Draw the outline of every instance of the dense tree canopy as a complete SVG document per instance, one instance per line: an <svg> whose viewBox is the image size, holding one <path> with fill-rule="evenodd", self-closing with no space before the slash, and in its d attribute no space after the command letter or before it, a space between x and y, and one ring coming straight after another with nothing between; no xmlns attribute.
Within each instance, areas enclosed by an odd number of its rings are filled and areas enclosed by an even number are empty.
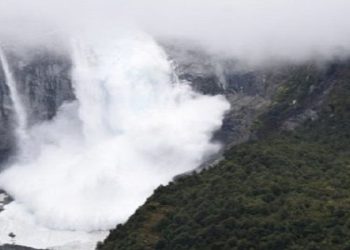
<svg viewBox="0 0 350 250"><path fill-rule="evenodd" d="M99 244L98 250L138 250L153 249L174 250L191 249L195 250L244 249L350 249L350 82L338 81L323 103L318 119L314 121L306 121L304 125L291 132L282 132L264 133L276 125L276 118L284 116L291 108L285 100L291 98L306 100L304 94L306 90L300 90L297 85L291 85L287 96L278 101L269 112L261 116L256 129L262 131L260 139L236 146L226 152L224 160L215 166L201 172L179 178L167 186L160 186L143 206L138 209L125 225L118 225L104 242Z"/></svg>

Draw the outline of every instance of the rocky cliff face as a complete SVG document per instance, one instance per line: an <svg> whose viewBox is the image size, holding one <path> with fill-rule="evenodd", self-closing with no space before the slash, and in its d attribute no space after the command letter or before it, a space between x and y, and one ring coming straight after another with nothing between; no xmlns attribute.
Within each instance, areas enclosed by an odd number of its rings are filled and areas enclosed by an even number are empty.
<svg viewBox="0 0 350 250"><path fill-rule="evenodd" d="M189 47L178 45L165 45L169 57L174 61L175 68L179 78L190 82L194 89L203 93L213 95L220 94L225 95L231 105L231 109L225 118L221 130L216 133L213 139L219 141L226 145L233 145L245 141L249 138L251 125L257 115L267 108L276 89L277 85L267 81L266 76L267 72L243 69L233 60L226 60L209 54L195 47Z"/></svg>
<svg viewBox="0 0 350 250"><path fill-rule="evenodd" d="M228 147L245 141L252 137L251 129L257 117L273 106L275 99L282 95L287 95L290 82L294 81L297 87L299 83L307 82L310 94L302 105L296 102L299 97L287 98L288 102L284 105L298 108L290 108L278 126L287 129L294 129L300 123L310 118L317 119L317 104L322 102L324 94L332 88L332 78L339 67L335 63L322 68L311 63L300 66L287 65L276 68L253 69L243 68L234 60L219 58L191 45L174 43L163 45L173 63L179 79L187 81L198 91L208 95L224 94L231 104L231 109L225 117L222 128L216 133L213 139L221 142ZM7 52L17 82L19 91L26 105L30 125L54 117L60 105L65 101L74 100L74 94L71 81L71 63L67 56L42 50L27 56L22 56ZM12 104L2 70L0 70L0 156L3 160L14 147Z"/></svg>
<svg viewBox="0 0 350 250"><path fill-rule="evenodd" d="M23 246L13 245L5 244L7 245L0 246L0 250L38 250L40 249L36 249L28 247Z"/></svg>
<svg viewBox="0 0 350 250"><path fill-rule="evenodd" d="M283 103L285 110L285 114L280 116L273 129L292 130L308 119L317 119L320 105L324 102L326 94L334 87L334 78L340 78L336 74L349 64L345 62L337 62L327 63L321 66L311 61L301 65L286 64L276 67L254 68L244 67L233 59L223 59L207 53L195 47L188 47L181 45L164 45L171 60L173 60L178 77L183 80L187 80L196 90L206 94L214 95L219 94L225 95L231 105L231 109L225 116L222 127L213 138L225 144L224 149L248 140L258 135L252 133L253 127L257 126L256 122L257 118L268 110L273 108L277 102ZM278 102L284 98L285 102ZM294 91L296 87L298 91Z"/></svg>
<svg viewBox="0 0 350 250"><path fill-rule="evenodd" d="M13 119L11 107L11 100L9 97L9 90L7 86L6 85L4 74L2 70L0 70L0 160L4 160L9 153L14 144L13 131L12 125L13 123Z"/></svg>
<svg viewBox="0 0 350 250"><path fill-rule="evenodd" d="M46 51L37 52L28 56L17 55L8 51L7 56L11 65L11 69L17 83L17 87L27 110L30 125L43 120L51 119L56 113L59 106L65 101L74 99L70 75L71 65L70 61L65 57L61 55ZM9 96L9 90L6 84L4 73L2 69L0 71L0 159L3 160L11 153L15 146L14 131L13 129L14 119L11 100Z"/></svg>
<svg viewBox="0 0 350 250"><path fill-rule="evenodd" d="M28 122L31 124L41 120L50 119L55 116L57 110L62 103L74 99L74 95L71 82L71 62L67 57L45 51L34 55L27 59L22 59L12 60L13 63L14 73L22 95L27 106L30 121Z"/></svg>

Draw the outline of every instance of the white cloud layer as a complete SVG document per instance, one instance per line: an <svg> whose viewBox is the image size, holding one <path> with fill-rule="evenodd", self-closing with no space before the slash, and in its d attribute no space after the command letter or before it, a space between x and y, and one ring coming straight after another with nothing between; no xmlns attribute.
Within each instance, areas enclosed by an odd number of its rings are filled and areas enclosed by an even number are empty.
<svg viewBox="0 0 350 250"><path fill-rule="evenodd" d="M117 1L107 0L32 0L28 1L18 0L1 0L0 5L0 37L4 40L11 38L29 44L54 42L62 45L67 37L82 30L117 29L121 27L132 26L146 31L157 37L193 40L199 42L212 51L246 60L264 62L272 57L298 61L307 59L313 56L325 57L346 56L349 50L350 42L350 2L346 0L210 0L121 0Z"/></svg>

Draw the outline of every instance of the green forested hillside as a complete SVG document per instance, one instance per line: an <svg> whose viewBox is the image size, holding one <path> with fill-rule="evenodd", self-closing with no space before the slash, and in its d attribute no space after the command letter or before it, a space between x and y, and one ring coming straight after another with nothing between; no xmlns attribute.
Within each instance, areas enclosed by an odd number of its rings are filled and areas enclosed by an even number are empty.
<svg viewBox="0 0 350 250"><path fill-rule="evenodd" d="M286 97L278 100L270 110L261 116L256 128L260 135L260 139L236 146L225 153L225 159L217 165L202 172L180 178L166 186L159 187L143 206L139 208L126 224L117 226L103 243L99 244L98 250L115 250L119 249L132 250L162 249L167 250L194 249L199 250L242 249L350 249L350 80L337 80L321 106L318 119L306 121L304 125L290 132L281 132L276 129L276 120L291 110L285 102L286 98L306 98L297 85L291 83L290 88L285 91Z"/></svg>

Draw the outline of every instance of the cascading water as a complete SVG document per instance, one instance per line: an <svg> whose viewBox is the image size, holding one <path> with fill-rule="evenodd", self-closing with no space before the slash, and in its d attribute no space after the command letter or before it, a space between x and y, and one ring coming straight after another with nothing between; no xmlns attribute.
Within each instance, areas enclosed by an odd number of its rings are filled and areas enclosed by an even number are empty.
<svg viewBox="0 0 350 250"><path fill-rule="evenodd" d="M17 139L23 138L24 137L26 133L27 121L27 117L25 108L21 100L21 98L17 89L16 81L15 80L10 69L7 59L3 50L0 45L0 60L5 77L6 83L9 89L11 101L12 101L15 116L16 124L16 128L15 132L16 132Z"/></svg>
<svg viewBox="0 0 350 250"><path fill-rule="evenodd" d="M39 247L45 247L61 244L71 240L71 236L65 238L57 235L64 230L74 230L78 232L87 232L110 229L120 222L124 222L145 200L158 185L168 183L173 176L193 169L201 163L204 157L217 151L220 146L210 141L212 133L220 127L224 112L230 107L222 96L206 96L195 93L187 84L175 82L171 66L163 50L148 35L137 33L114 36L97 36L74 40L72 50L74 68L72 77L77 101L63 105L55 118L51 121L32 127L28 132L28 142L21 151L32 158L18 156L18 162L0 174L0 186L14 197L16 208L0 214L0 225L10 215L15 217L18 206L26 210L21 214L30 214L41 227L50 228L50 240L41 240L40 244L27 237L21 243Z"/></svg>

